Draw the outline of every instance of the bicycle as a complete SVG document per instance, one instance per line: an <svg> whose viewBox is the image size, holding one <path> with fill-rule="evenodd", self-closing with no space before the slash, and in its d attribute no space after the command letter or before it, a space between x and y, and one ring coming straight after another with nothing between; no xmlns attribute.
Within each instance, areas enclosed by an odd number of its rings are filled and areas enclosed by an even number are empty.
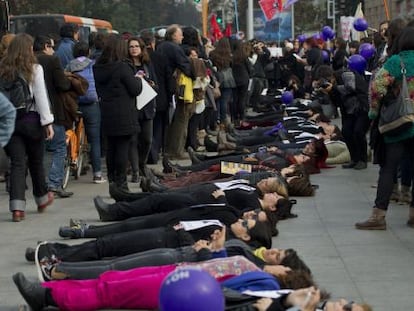
<svg viewBox="0 0 414 311"><path fill-rule="evenodd" d="M79 179L83 171L83 165L87 158L89 150L89 145L87 141L85 129L81 111L77 111L78 119L74 124L73 128L66 130L66 134L67 154L65 161L64 176L62 186L63 190L67 187L71 175L73 175L75 179Z"/></svg>

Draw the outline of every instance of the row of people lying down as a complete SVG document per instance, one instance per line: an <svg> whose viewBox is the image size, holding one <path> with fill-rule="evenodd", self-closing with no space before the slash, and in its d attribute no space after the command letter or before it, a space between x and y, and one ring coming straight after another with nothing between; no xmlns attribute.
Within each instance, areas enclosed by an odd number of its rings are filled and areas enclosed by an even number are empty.
<svg viewBox="0 0 414 311"><path fill-rule="evenodd" d="M38 245L36 255L43 258L37 262L41 278L46 277L49 282L29 282L21 272L12 277L23 297L34 311L41 310L46 306L55 306L62 310L85 311L107 308L128 309L156 309L159 305L159 293L163 281L172 271L189 268L205 270L220 283L224 290L228 288L240 293L247 291L270 291L275 292L280 289L306 289L293 292L314 296L311 303L309 298L293 299L290 293L273 300L258 300L251 296L251 306L258 310L286 310L292 306L301 307L301 310L315 310L316 305L321 306L321 310L339 310L368 311L372 309L366 304L361 305L342 300L335 302L327 302L328 294L322 295L317 289L310 270L291 248L286 250L260 248L254 251L240 241L231 240L224 243L225 228L209 243L200 240L191 247L176 249L156 249L110 260L85 262L63 262L56 260L59 252L55 244L42 243ZM230 309L231 301L226 301L226 310L242 310L236 307ZM244 301L249 296L243 295Z"/></svg>
<svg viewBox="0 0 414 311"><path fill-rule="evenodd" d="M225 184L215 183L193 187L192 191L155 194L144 194L142 199L135 202L120 202L108 205L99 198L95 199L96 208L103 220L121 219L133 215L142 215L114 224L94 227L79 223L79 237L99 237L95 240L72 246L61 243L48 243L40 244L35 251L28 249L26 253L27 259L36 260L39 271L40 279L52 279L83 278L92 278L109 269L123 270L141 266L147 259L147 264L154 265L157 251L160 256L159 264L170 264L170 266L134 270L119 274L115 272L104 274L96 280L90 280L85 284L79 281L62 281L43 284L43 288L29 282L21 275L15 275L16 284L30 305L34 301L43 307L45 303L55 305L64 310L92 310L105 307L120 308L156 308L158 301L157 297L162 278L178 266L170 260L191 262L229 255L241 255L267 272L278 276L277 281L262 272L260 280L268 286L263 288L273 290L297 274L303 276L295 278L298 283L290 283L287 287L296 288L313 285L313 281L308 281L310 273L308 268L297 260L296 266L291 262L291 272L278 266L292 251L266 250L271 247L272 233L268 222L275 216L275 211L279 200L286 200L280 193L286 193L286 187L281 179L273 177L260 182L256 189L241 181L235 181ZM134 299L110 299L126 290L124 297L128 297L128 288L134 288ZM85 294L92 297L88 303L79 302L80 286ZM26 288L41 290L44 301L29 296L35 291ZM226 265L220 272L228 277L236 274ZM239 275L259 269L243 271L242 264L237 264ZM200 265L212 265L217 268L222 261L207 262ZM115 257L115 260L95 262L108 257ZM229 206L227 195L234 204L240 208ZM244 203L251 211L243 214ZM154 250L154 248L175 248L172 250ZM111 298L105 300L93 298L103 296ZM244 202L236 199L244 194ZM115 282L120 286L116 289L111 287ZM238 262L237 258L231 257L231 262ZM84 264L75 262L95 260ZM222 222L208 221L213 218ZM146 250L151 253L137 254ZM243 289L249 283L242 283ZM122 289L124 283L126 289Z"/></svg>
<svg viewBox="0 0 414 311"><path fill-rule="evenodd" d="M152 192L163 192L201 182L212 181L219 179L223 180L227 175L220 174L220 162L225 161L247 163L252 165L253 174L236 174L236 178L241 178L256 182L263 178L271 176L284 180L288 190L289 195L300 196L310 196L314 194L314 188L310 182L309 176L309 172L314 173L319 171L321 167L325 167L325 161L327 153L327 148L322 140L311 139L310 141L297 144L282 145L280 148L276 147L267 148L266 151L262 151L246 155L238 154L223 156L214 156L208 157L204 156L203 160L196 155L191 155L194 164L186 167L173 164L167 160L163 161L164 167L164 171L173 173L166 176L164 175L157 186L150 186L148 190ZM138 199L142 197L143 193L133 193L120 190L111 192L111 196L117 201L130 201ZM234 177L226 179L229 180L234 179Z"/></svg>
<svg viewBox="0 0 414 311"><path fill-rule="evenodd" d="M300 142L311 137L322 138L325 140L342 140L341 130L336 126L324 121L315 122L299 116L293 116L289 117L284 117L274 125L242 130L235 129L230 126L221 126L217 136L217 143L213 142L208 135L204 140L207 151L212 152L217 151L222 154L232 151L244 152L243 151L255 150L259 147L265 145L269 146L288 141L291 142Z"/></svg>
<svg viewBox="0 0 414 311"><path fill-rule="evenodd" d="M85 257L78 257L85 250L59 243L42 243L37 246L35 255L40 281L64 280L39 284L30 282L21 274L14 275L14 281L25 299L34 310L40 310L47 305L57 306L61 310L94 310L102 308L137 309L154 309L158 307L158 297L162 281L171 272L177 269L194 268L205 270L218 280L222 286L241 292L247 290L277 290L283 288L296 289L316 285L312 277L311 271L293 249L268 249L261 247L253 250L242 241L233 239L226 241L226 230L224 226L213 234L209 242L200 240L190 246L173 249L154 249L108 260L90 261ZM370 310L369 305L355 305L350 310ZM283 308L275 309L270 306L259 310L286 310L289 304ZM72 249L72 256L68 255L68 249ZM69 281L69 279L86 281ZM89 298L81 300L81 296ZM337 310L328 308L323 310Z"/></svg>

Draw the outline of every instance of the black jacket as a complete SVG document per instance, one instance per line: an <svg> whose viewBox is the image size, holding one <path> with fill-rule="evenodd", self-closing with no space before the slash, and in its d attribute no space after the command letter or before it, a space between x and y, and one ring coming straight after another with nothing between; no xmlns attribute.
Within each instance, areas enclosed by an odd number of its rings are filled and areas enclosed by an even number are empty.
<svg viewBox="0 0 414 311"><path fill-rule="evenodd" d="M151 63L153 64L156 77L157 77L158 90L158 94L156 98L156 111L158 112L167 111L169 107L170 98L168 96L173 93L175 83L172 84L171 78L167 74L168 69L167 68L167 63L162 54L158 51L151 51L150 54Z"/></svg>
<svg viewBox="0 0 414 311"><path fill-rule="evenodd" d="M173 75L176 69L178 69L186 75L192 77L191 65L189 59L185 54L183 49L177 44L171 41L163 41L158 45L156 50L163 56L166 61L166 74L169 80L170 80L169 85L171 87L175 87L175 81ZM169 91L168 98L171 98L174 93L175 93L175 89L171 89L167 90Z"/></svg>
<svg viewBox="0 0 414 311"><path fill-rule="evenodd" d="M49 55L40 52L36 54L39 64L43 67L46 86L48 92L49 98L51 105L52 112L54 116L54 123L58 125L63 125L65 122L65 116L63 102L59 98L58 93L61 92L68 91L71 87L71 82L65 75L59 59L57 56Z"/></svg>
<svg viewBox="0 0 414 311"><path fill-rule="evenodd" d="M138 130L138 111L136 105L136 97L142 92L142 85L141 80L135 77L134 69L129 63L118 61L117 62L104 64L95 64L93 68L96 90L100 100L102 119L102 125L104 133L109 136L122 136L135 134Z"/></svg>

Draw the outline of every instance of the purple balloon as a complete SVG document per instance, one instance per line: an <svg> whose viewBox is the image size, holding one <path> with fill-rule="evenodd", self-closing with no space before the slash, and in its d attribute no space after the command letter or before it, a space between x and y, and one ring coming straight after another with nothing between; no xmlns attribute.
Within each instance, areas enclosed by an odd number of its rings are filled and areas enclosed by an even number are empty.
<svg viewBox="0 0 414 311"><path fill-rule="evenodd" d="M302 34L297 37L297 38L300 43L303 43L306 39L306 35Z"/></svg>
<svg viewBox="0 0 414 311"><path fill-rule="evenodd" d="M368 29L368 22L363 18L358 18L354 20L353 25L355 30L360 31L364 31Z"/></svg>
<svg viewBox="0 0 414 311"><path fill-rule="evenodd" d="M325 41L332 40L335 36L335 31L334 33L333 29L331 33L321 33L322 37L324 40Z"/></svg>
<svg viewBox="0 0 414 311"><path fill-rule="evenodd" d="M367 60L374 56L376 52L376 50L374 46L372 44L368 43L364 43L360 45L359 50L359 54L365 58Z"/></svg>
<svg viewBox="0 0 414 311"><path fill-rule="evenodd" d="M353 54L348 60L348 68L361 74L363 74L366 68L367 64L367 63L366 59L362 56L358 54Z"/></svg>
<svg viewBox="0 0 414 311"><path fill-rule="evenodd" d="M313 35L313 38L316 40L320 39L324 40L323 35L321 33L317 33Z"/></svg>
<svg viewBox="0 0 414 311"><path fill-rule="evenodd" d="M324 50L322 50L322 57L325 63L328 62L329 62L329 57L330 59L328 51Z"/></svg>
<svg viewBox="0 0 414 311"><path fill-rule="evenodd" d="M324 26L322 29L321 33L325 36L325 37L330 38L333 33L333 29L329 26Z"/></svg>
<svg viewBox="0 0 414 311"><path fill-rule="evenodd" d="M293 93L290 91L286 91L282 94L281 99L281 100L284 104L288 105L292 103L294 98Z"/></svg>
<svg viewBox="0 0 414 311"><path fill-rule="evenodd" d="M204 271L195 269L179 269L172 272L166 277L162 283L159 296L159 306L161 311L191 311L195 310L195 305L198 311L210 311L214 310L223 311L225 307L225 302L223 293L219 284L210 274Z"/></svg>

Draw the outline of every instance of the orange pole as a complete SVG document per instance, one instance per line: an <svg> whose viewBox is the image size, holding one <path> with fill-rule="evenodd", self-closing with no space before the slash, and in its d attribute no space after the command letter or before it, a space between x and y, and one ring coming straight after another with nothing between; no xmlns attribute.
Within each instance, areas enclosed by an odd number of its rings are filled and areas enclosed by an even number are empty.
<svg viewBox="0 0 414 311"><path fill-rule="evenodd" d="M207 37L208 33L208 0L202 0L202 32L204 37Z"/></svg>
<svg viewBox="0 0 414 311"><path fill-rule="evenodd" d="M390 16L388 4L387 0L383 0L384 4L384 7L387 21L388 20L390 20Z"/></svg>

